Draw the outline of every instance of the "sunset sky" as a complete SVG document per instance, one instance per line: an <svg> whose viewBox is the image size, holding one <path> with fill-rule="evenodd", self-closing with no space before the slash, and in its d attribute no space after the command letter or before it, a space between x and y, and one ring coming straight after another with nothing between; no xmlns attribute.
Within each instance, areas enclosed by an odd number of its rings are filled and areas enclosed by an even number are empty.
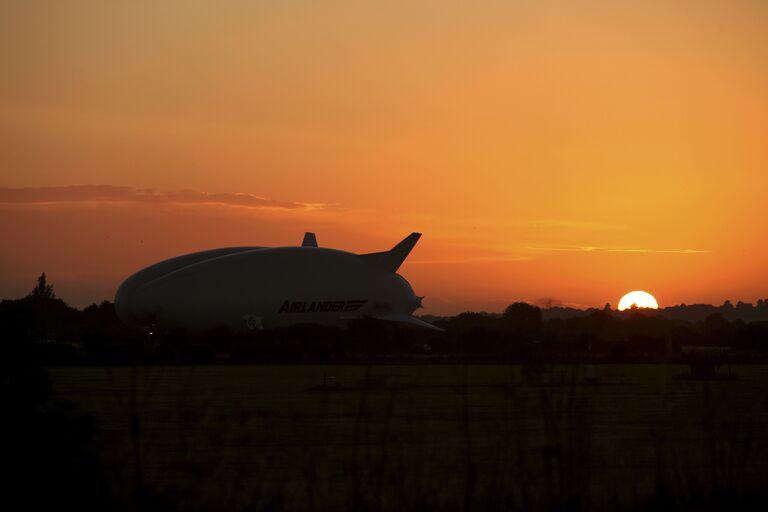
<svg viewBox="0 0 768 512"><path fill-rule="evenodd" d="M425 313L455 313L466 310L498 311L512 301L549 302L581 307L614 304L628 290L650 291L662 305L768 298L768 1L588 1L584 0L471 2L249 1L54 1L2 2L0 10L0 298L18 297L29 291L44 270L60 296L77 307L114 297L115 289L128 274L158 260L191 251L229 245L298 245L305 231L316 231L320 244L362 253L388 249L413 230L425 234L400 271L424 299Z"/></svg>

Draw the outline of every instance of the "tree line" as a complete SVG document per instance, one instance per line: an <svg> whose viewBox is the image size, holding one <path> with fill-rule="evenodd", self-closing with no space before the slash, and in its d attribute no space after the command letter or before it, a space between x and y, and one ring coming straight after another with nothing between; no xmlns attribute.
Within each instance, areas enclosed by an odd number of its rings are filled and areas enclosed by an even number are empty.
<svg viewBox="0 0 768 512"><path fill-rule="evenodd" d="M731 320L721 312L712 312L699 321L690 321L652 311L634 310L618 314L608 308L588 310L581 315L567 316L548 315L549 310L522 302L511 303L501 314L466 312L450 317L429 319L444 331L438 332L367 318L350 321L346 328L314 325L297 325L279 329L236 333L223 326L200 334L178 330L148 333L127 327L118 319L113 303L107 301L80 309L73 308L56 295L43 273L32 291L24 298L0 301L0 323L6 360L31 359L46 364L210 363L215 362L243 363L403 361L552 362L563 361L624 362L687 361L693 348L719 347L732 361L768 361L768 321Z"/></svg>

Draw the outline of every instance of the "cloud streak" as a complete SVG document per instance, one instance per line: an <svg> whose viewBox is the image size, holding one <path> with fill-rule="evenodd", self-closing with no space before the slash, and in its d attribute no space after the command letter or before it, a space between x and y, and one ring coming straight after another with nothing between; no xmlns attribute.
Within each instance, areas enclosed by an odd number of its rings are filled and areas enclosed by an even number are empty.
<svg viewBox="0 0 768 512"><path fill-rule="evenodd" d="M327 206L322 203L306 203L271 199L245 193L210 193L191 190L167 190L145 189L123 186L99 185L74 185L70 186L9 188L0 186L0 204L15 204L19 205L72 203L77 204L108 203L169 204L204 204L260 209L317 210Z"/></svg>
<svg viewBox="0 0 768 512"><path fill-rule="evenodd" d="M547 247L529 246L527 250L542 252L592 252L615 253L631 253L664 254L700 254L709 253L712 251L697 249L665 249L643 248L618 248L610 247L588 246Z"/></svg>
<svg viewBox="0 0 768 512"><path fill-rule="evenodd" d="M619 231L627 228L623 225L611 224L598 222L578 220L568 219L535 219L522 222L524 225L537 228L558 228L570 230L597 231Z"/></svg>
<svg viewBox="0 0 768 512"><path fill-rule="evenodd" d="M407 263L410 265L457 265L479 263L497 263L518 262L531 261L535 259L532 255L512 255L508 256L483 256L460 258L414 260Z"/></svg>

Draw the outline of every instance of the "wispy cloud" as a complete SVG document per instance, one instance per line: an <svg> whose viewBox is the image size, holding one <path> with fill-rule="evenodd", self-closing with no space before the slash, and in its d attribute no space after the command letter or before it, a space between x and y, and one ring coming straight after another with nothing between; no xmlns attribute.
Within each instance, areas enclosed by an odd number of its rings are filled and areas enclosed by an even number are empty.
<svg viewBox="0 0 768 512"><path fill-rule="evenodd" d="M525 225L538 228L558 228L570 230L591 231L618 231L626 229L626 226L622 225L572 219L533 219L521 222Z"/></svg>
<svg viewBox="0 0 768 512"><path fill-rule="evenodd" d="M245 193L210 193L191 190L168 190L146 189L122 186L100 185L75 185L71 186L14 188L0 187L0 204L45 204L68 203L122 203L167 204L205 204L264 209L290 209L315 210L323 208L327 205L320 203L308 203L271 199Z"/></svg>
<svg viewBox="0 0 768 512"><path fill-rule="evenodd" d="M411 265L454 265L478 263L499 263L512 262L531 261L535 259L532 255L510 255L508 256L471 256L464 258L458 257L460 258L429 259L421 260L415 259L407 263Z"/></svg>
<svg viewBox="0 0 768 512"><path fill-rule="evenodd" d="M712 252L708 250L696 249L686 249L688 248L676 249L632 248L602 247L596 246L574 246L550 247L528 246L528 250L539 252L593 252L616 253L642 253L683 254L699 254Z"/></svg>

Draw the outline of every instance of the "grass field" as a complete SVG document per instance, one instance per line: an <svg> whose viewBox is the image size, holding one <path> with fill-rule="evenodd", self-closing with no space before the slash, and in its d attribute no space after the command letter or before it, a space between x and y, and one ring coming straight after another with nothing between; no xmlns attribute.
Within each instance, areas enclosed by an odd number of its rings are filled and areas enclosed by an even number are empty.
<svg viewBox="0 0 768 512"><path fill-rule="evenodd" d="M768 479L768 366L735 366L733 380L703 381L675 379L688 368L662 365L599 365L594 370L597 383L585 383L585 366L576 364L527 367L474 365L348 366L198 366L119 368L51 368L56 391L96 418L98 450L115 495L130 506L204 510L343 510L442 509L449 510L576 510L749 508L764 509ZM315 389L325 374L336 378L339 388Z"/></svg>

